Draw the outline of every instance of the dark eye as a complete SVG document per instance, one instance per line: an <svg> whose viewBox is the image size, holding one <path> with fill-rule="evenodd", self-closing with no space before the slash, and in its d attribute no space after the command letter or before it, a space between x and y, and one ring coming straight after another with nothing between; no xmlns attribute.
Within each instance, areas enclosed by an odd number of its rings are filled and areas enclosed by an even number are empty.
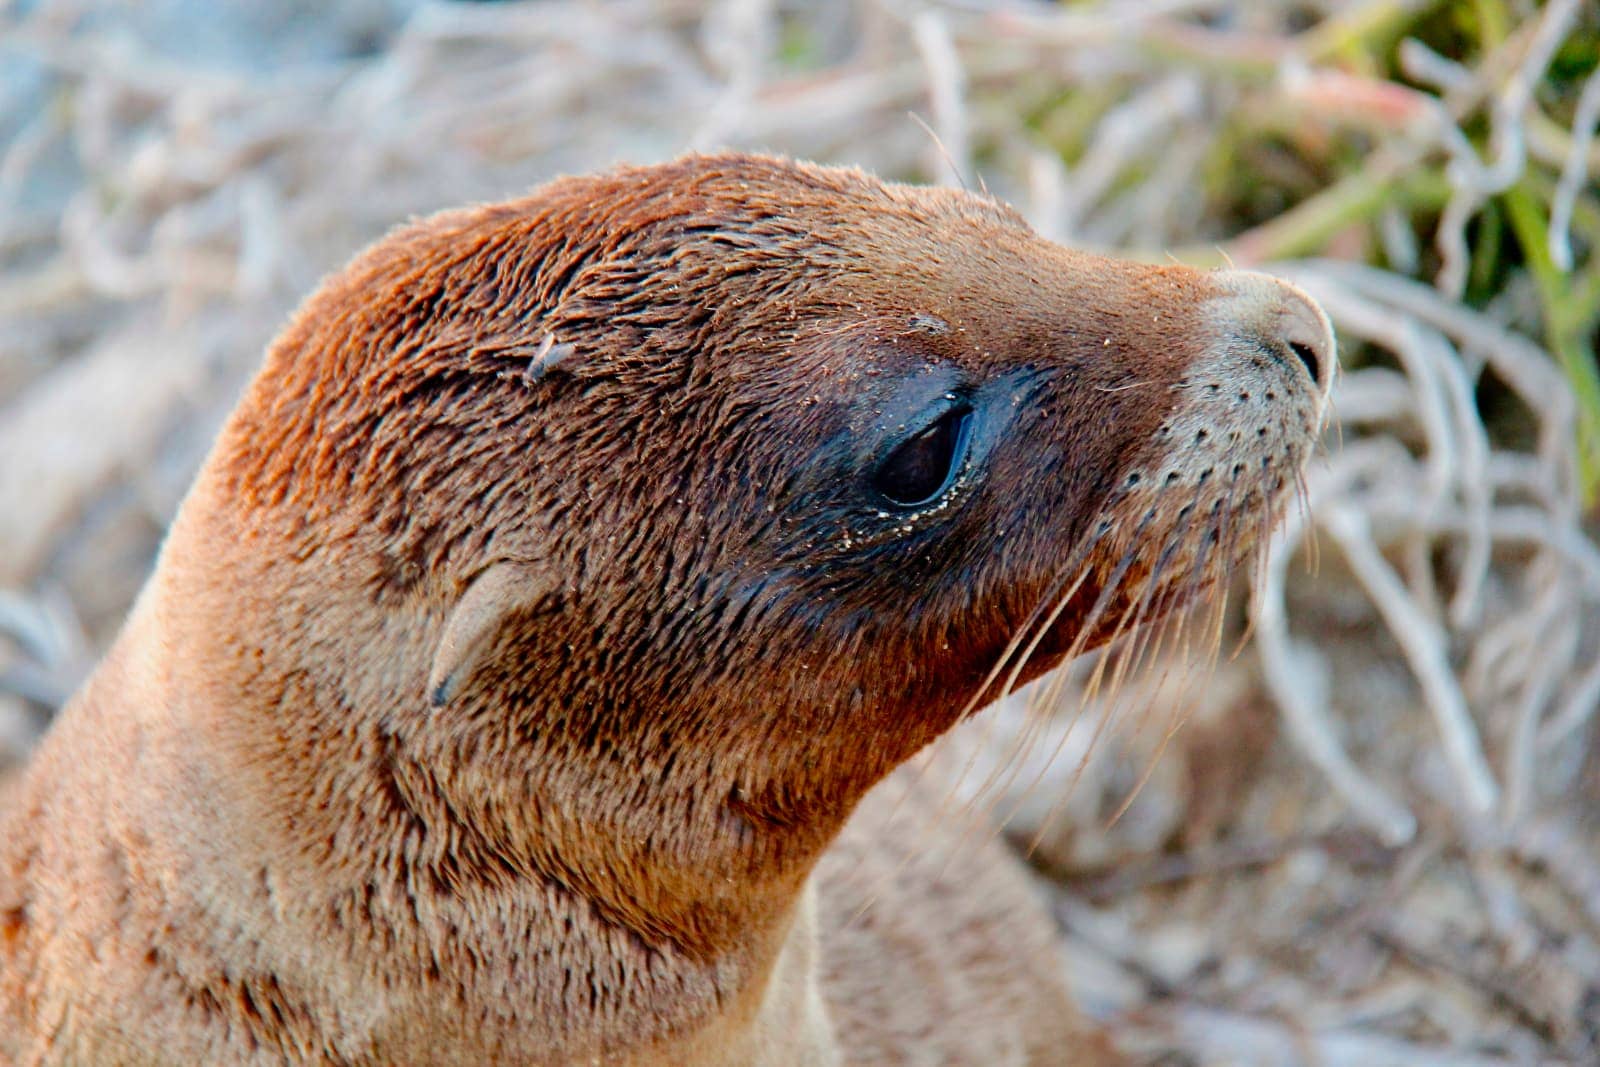
<svg viewBox="0 0 1600 1067"><path fill-rule="evenodd" d="M878 492L897 505L910 508L927 504L942 494L954 480L967 450L974 415L970 407L962 405L945 412L930 425L896 448L874 473L873 483Z"/></svg>

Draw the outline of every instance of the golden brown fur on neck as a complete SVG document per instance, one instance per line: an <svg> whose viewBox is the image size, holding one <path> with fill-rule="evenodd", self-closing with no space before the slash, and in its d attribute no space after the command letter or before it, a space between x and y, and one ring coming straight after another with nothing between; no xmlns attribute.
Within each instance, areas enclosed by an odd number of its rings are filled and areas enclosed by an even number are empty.
<svg viewBox="0 0 1600 1067"><path fill-rule="evenodd" d="M201 472L119 644L52 731L6 810L0 854L0 1035L0 1052L45 1061L819 1063L875 1040L852 1023L850 999L816 987L807 881L866 791L954 723L1011 640L1059 588L1063 555L1110 516L1131 531L1147 501L1122 487L1126 472L1158 466L1191 373L1222 345L1204 310L1225 289L1211 275L1086 257L1039 241L1009 210L961 193L887 186L855 173L750 157L709 157L552 183L521 201L444 214L395 233L322 286L279 338ZM1009 411L941 510L907 516L859 506L853 471L870 464L885 416L926 373ZM1128 541L1111 536L1021 677L1043 671L1074 642L1111 632L1092 606ZM439 686L440 647L475 589L493 589L467 676ZM1265 480L1227 505L1267 515L1282 495ZM1309 405L1280 464L1278 487L1316 428ZM822 915L840 918L825 879Z"/></svg>

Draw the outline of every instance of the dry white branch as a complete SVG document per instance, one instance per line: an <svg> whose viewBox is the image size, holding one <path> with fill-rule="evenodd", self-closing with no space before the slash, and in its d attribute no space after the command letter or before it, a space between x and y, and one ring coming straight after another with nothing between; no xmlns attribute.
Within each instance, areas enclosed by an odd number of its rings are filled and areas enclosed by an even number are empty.
<svg viewBox="0 0 1600 1067"><path fill-rule="evenodd" d="M1552 201L1548 229L1548 241L1551 260L1561 271L1571 271L1574 266L1570 232L1572 215L1577 199L1589 174L1588 157L1590 147L1595 141L1596 126L1600 124L1600 67L1596 67L1586 80L1578 101L1571 130L1572 139Z"/></svg>
<svg viewBox="0 0 1600 1067"><path fill-rule="evenodd" d="M1525 1060L1494 1055L1479 1055L1448 1047L1431 1047L1386 1037L1356 1027L1316 1030L1294 1026L1282 1020L1223 1011L1198 1005L1182 1004L1155 1011L1158 1022L1170 1028L1175 1044L1199 1052L1209 1062L1251 1065L1255 1067L1300 1067L1309 1062L1324 1067L1463 1067L1521 1067Z"/></svg>
<svg viewBox="0 0 1600 1067"><path fill-rule="evenodd" d="M1454 154L1448 173L1456 189L1441 218L1435 240L1443 260L1436 283L1441 292L1452 297L1459 296L1465 284L1469 262L1465 236L1466 227L1488 198L1506 190L1523 175L1526 156L1525 122L1532 104L1534 89L1580 11L1580 0L1555 0L1545 5L1520 63L1494 95L1490 116L1490 162L1483 164L1473 152Z"/></svg>
<svg viewBox="0 0 1600 1067"><path fill-rule="evenodd" d="M1324 504L1321 523L1339 544L1352 568L1404 650L1424 692L1428 707L1432 711L1465 798L1476 811L1488 811L1496 802L1500 793L1485 756L1478 732L1447 656L1448 641L1437 625L1418 610L1415 603L1374 545L1365 514L1342 505Z"/></svg>
<svg viewBox="0 0 1600 1067"><path fill-rule="evenodd" d="M911 19L912 36L927 71L933 130L937 142L934 148L936 160L929 169L935 173L943 173L946 182L963 187L968 187L970 176L970 148L964 99L966 81L962 66L945 19L930 10L920 12Z"/></svg>

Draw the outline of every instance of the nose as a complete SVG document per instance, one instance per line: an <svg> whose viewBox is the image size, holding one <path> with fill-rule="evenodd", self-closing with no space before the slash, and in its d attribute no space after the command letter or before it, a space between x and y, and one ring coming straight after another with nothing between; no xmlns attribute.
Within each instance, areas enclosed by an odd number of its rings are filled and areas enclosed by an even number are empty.
<svg viewBox="0 0 1600 1067"><path fill-rule="evenodd" d="M1218 325L1241 342L1258 348L1291 375L1304 381L1321 401L1325 399L1330 388L1336 360L1336 344L1330 322L1320 306L1300 288L1278 278L1257 272L1225 271L1214 276L1223 293L1212 302L1212 314L1218 317Z"/></svg>
<svg viewBox="0 0 1600 1067"><path fill-rule="evenodd" d="M1320 306L1301 290L1291 284L1274 279L1279 289L1280 306L1277 328L1282 342L1304 367L1318 391L1325 394L1331 385L1332 372L1336 361L1336 346L1330 322Z"/></svg>

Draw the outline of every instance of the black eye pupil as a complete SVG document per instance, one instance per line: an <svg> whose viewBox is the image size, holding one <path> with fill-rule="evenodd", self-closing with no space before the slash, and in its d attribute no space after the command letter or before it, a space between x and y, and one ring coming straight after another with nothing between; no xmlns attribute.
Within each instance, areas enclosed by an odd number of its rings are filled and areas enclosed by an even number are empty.
<svg viewBox="0 0 1600 1067"><path fill-rule="evenodd" d="M932 424L896 448L878 469L874 477L875 488L887 498L899 506L919 506L930 502L943 493L954 479L965 451L973 416L970 408L963 406L944 413Z"/></svg>

